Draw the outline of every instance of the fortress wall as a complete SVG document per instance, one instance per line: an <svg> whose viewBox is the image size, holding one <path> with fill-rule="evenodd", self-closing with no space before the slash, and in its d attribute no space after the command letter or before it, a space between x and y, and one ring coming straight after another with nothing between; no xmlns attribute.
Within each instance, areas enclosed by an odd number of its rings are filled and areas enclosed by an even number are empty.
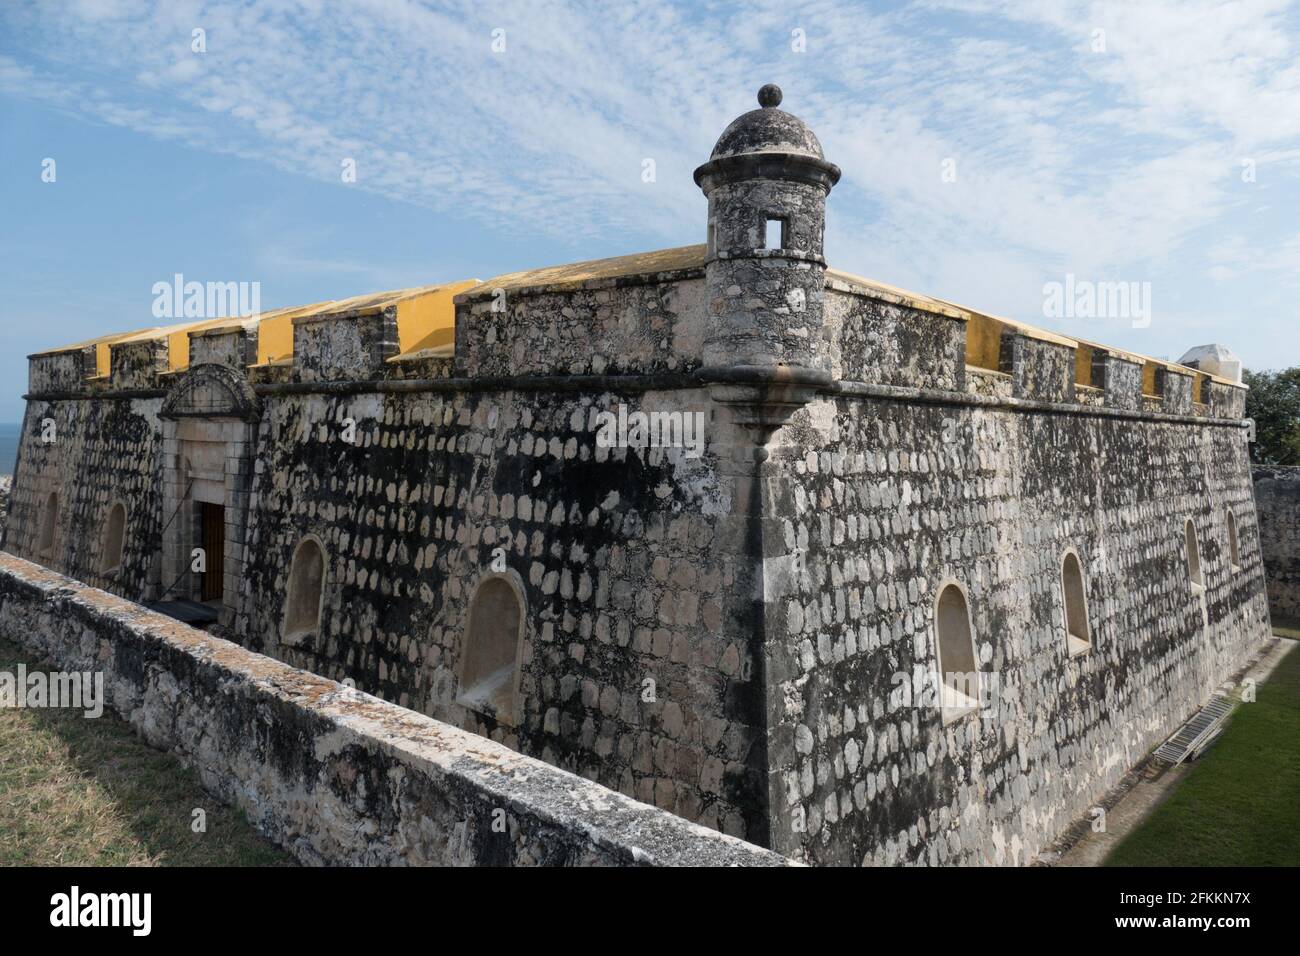
<svg viewBox="0 0 1300 956"><path fill-rule="evenodd" d="M1075 398L1075 349L1017 334L1004 334L1004 348L1009 354L1013 387L1012 393L1015 397L1050 402L1072 402Z"/></svg>
<svg viewBox="0 0 1300 956"><path fill-rule="evenodd" d="M1164 412L1186 415L1192 414L1194 410L1193 404L1192 387L1194 378L1193 374L1184 374L1169 372L1166 376L1162 408Z"/></svg>
<svg viewBox="0 0 1300 956"><path fill-rule="evenodd" d="M4 537L5 550L104 589L138 600L157 577L156 560L160 548L161 506L161 440L158 417L162 399L89 399L29 400L20 442L10 514ZM104 574L103 547L110 509L119 501L125 505L126 518L121 567L111 576ZM43 549L41 540L51 491L57 494L58 503L52 547Z"/></svg>
<svg viewBox="0 0 1300 956"><path fill-rule="evenodd" d="M203 330L189 334L189 362L191 366L210 363L226 365L235 368L243 368L257 362L258 333L257 326L249 328Z"/></svg>
<svg viewBox="0 0 1300 956"><path fill-rule="evenodd" d="M1139 410L1142 406L1142 392L1143 368L1141 364L1115 355L1107 356L1105 364L1104 405L1123 410Z"/></svg>
<svg viewBox="0 0 1300 956"><path fill-rule="evenodd" d="M309 865L786 865L782 857L628 798L482 738L259 655L7 554L0 556L0 631L67 671L103 673L108 703L151 745L174 752L197 771L204 786L218 798L240 807L263 833Z"/></svg>
<svg viewBox="0 0 1300 956"><path fill-rule="evenodd" d="M1220 417L1242 418L1245 414L1246 390L1211 381L1209 385L1211 398L1210 407L1212 415Z"/></svg>
<svg viewBox="0 0 1300 956"><path fill-rule="evenodd" d="M703 278L639 278L635 280L590 282L583 289L558 291L505 289L500 297L489 289L471 296L457 296L456 364L459 375L476 376L576 374L634 374L684 372L700 366L709 317Z"/></svg>
<svg viewBox="0 0 1300 956"><path fill-rule="evenodd" d="M923 387L959 391L963 388L966 321L935 314L832 288L828 292L825 303L826 336L833 377L900 386Z"/></svg>
<svg viewBox="0 0 1300 956"><path fill-rule="evenodd" d="M780 433L765 471L771 515L768 628L775 850L815 863L1026 863L1192 713L1269 635L1260 547L1242 434L1237 429L964 406L844 398L814 402ZM934 607L942 582L959 581L967 591L981 669L995 676L1003 693L990 721L970 714L944 727L936 707L901 693L936 665ZM1066 548L1077 552L1084 575L1093 648L1081 657L1067 657L1061 594L1061 561ZM1190 583L1184 548L1184 518L1195 520L1207 588L1204 610ZM1237 519L1242 566L1230 568L1225 523L1229 507Z"/></svg>
<svg viewBox="0 0 1300 956"><path fill-rule="evenodd" d="M111 345L110 387L114 389L145 389L155 387L160 374L168 369L169 344L166 338Z"/></svg>
<svg viewBox="0 0 1300 956"><path fill-rule="evenodd" d="M776 847L815 862L1025 862L1176 725L1267 630L1255 522L1240 432L1220 423L1174 424L1158 415L1240 418L1243 390L1159 367L1164 397L1141 394L1151 363L1100 348L1081 372L1072 346L989 317L958 318L837 285L827 286L825 349L837 381L776 436L769 462L733 418L745 415L678 373L699 369L712 315L700 269L460 297L456 357L394 363L396 312L342 313L295 323L295 362L256 368L243 378L252 336L192 337L190 359L217 362L170 375L163 341L116 344L111 379L94 378L95 347L35 359L8 549L140 601L159 591L163 488L182 491L157 419L163 387L187 409L174 437L220 431L226 466L226 625L252 648L422 712L722 831L765 843L772 800ZM997 721L941 724L938 713L899 702L893 676L934 662L933 603L944 574L967 587L984 664L1011 696ZM517 715L501 715L459 699L472 599L503 546L501 576L525 598ZM598 449L596 412L702 413L708 446L700 459L672 450ZM1066 660L1060 618L1060 559L1069 546L1082 561L1096 637L1090 654ZM327 556L320 627L284 634L293 554L312 538ZM1187 581L1179 509L1195 514L1207 579L1205 636ZM122 576L101 575L107 511L119 498L130 509ZM1244 559L1226 584L1223 505L1234 506ZM62 488L55 548L37 554L42 500ZM55 418L60 441L39 445L39 421ZM529 376L608 375L602 380L527 382ZM179 556L194 536L179 522L170 529ZM1100 416L1120 409L1152 413L1145 420ZM415 376L493 381L410 383ZM1040 403L1059 403L1094 415L1064 414Z"/></svg>
<svg viewBox="0 0 1300 956"><path fill-rule="evenodd" d="M1255 466L1252 470L1270 611L1275 624L1300 629L1300 466Z"/></svg>
<svg viewBox="0 0 1300 956"><path fill-rule="evenodd" d="M79 349L44 355L29 356L29 388L34 393L65 391L82 389L86 378L96 373L96 351L93 345Z"/></svg>
<svg viewBox="0 0 1300 956"><path fill-rule="evenodd" d="M514 390L393 394L267 396L257 436L244 585L236 624L253 648L334 679L352 678L368 692L465 727L656 805L731 833L760 838L766 813L761 805L763 710L752 646L755 623L753 569L742 513L749 503L726 459L729 430L703 391L576 393ZM494 550L500 546L506 575L522 589L526 602L519 722L495 721L456 702L470 603L478 583L493 574ZM630 409L701 412L710 444L704 458L687 458L681 449L599 449L595 413L622 405ZM307 534L321 540L328 557L320 632L302 644L280 640L292 553ZM344 439L345 419L356 423L355 444ZM654 701L643 700L647 680L654 680Z"/></svg>
<svg viewBox="0 0 1300 956"><path fill-rule="evenodd" d="M301 316L293 321L293 367L295 376L302 381L349 380L366 380L382 376L385 370L384 361L398 352L398 337L396 307L391 306L375 313L356 315Z"/></svg>

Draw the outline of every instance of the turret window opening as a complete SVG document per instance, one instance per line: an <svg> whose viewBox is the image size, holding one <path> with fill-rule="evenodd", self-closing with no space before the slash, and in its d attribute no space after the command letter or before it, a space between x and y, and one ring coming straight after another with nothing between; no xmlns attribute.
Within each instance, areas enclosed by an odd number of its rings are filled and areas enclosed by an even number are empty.
<svg viewBox="0 0 1300 956"><path fill-rule="evenodd" d="M786 219L770 216L765 221L764 243L763 248L770 249L786 249Z"/></svg>

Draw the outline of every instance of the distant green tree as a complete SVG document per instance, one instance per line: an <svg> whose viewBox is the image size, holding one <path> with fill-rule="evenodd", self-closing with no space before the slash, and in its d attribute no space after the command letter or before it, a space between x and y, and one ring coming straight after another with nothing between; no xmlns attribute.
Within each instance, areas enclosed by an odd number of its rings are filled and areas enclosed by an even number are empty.
<svg viewBox="0 0 1300 956"><path fill-rule="evenodd" d="M1245 370L1242 378L1248 387L1245 416L1254 419L1256 426L1256 442L1250 446L1251 461L1258 464L1275 465L1300 465L1300 366L1283 370L1256 372Z"/></svg>

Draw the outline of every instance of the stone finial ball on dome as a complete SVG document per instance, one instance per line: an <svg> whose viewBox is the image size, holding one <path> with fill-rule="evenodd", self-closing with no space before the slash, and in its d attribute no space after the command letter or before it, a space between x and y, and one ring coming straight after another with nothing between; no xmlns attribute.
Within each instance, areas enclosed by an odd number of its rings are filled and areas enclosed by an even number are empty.
<svg viewBox="0 0 1300 956"><path fill-rule="evenodd" d="M839 168L825 161L821 145L814 133L801 119L779 108L784 99L782 90L775 84L766 84L759 89L757 98L761 107L742 114L732 121L717 140L708 163L696 170L696 183L701 184L705 173L719 170L718 161L746 156L755 157L783 155L794 163L807 165L809 158L817 161L811 165L821 167L819 177L827 179L827 185L833 185L839 178ZM778 179L795 168L787 165L784 172L775 171Z"/></svg>

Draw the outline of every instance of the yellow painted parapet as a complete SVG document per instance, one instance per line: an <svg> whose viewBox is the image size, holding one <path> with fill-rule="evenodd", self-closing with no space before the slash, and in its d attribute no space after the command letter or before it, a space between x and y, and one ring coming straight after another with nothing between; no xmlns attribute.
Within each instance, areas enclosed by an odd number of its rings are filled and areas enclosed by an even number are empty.
<svg viewBox="0 0 1300 956"><path fill-rule="evenodd" d="M478 280L466 280L430 288L424 292L399 301L397 307L399 342L399 355L449 347L454 348L455 338L455 295L479 285Z"/></svg>
<svg viewBox="0 0 1300 956"><path fill-rule="evenodd" d="M1001 341L1003 326L989 317L972 313L968 319L966 345L966 364L986 370L1001 371Z"/></svg>
<svg viewBox="0 0 1300 956"><path fill-rule="evenodd" d="M589 282L702 268L706 263L707 247L703 244L693 245L566 264L504 274L476 284L465 293L467 297L478 297L490 294L496 289L511 291L536 288L551 291L568 291L577 289Z"/></svg>
<svg viewBox="0 0 1300 956"><path fill-rule="evenodd" d="M111 371L111 350L113 346L153 340L166 340L168 345L168 368L171 372L188 366L189 352L188 336L191 332L231 322L230 317L181 323L112 334L94 339L33 353L29 358L78 351L93 345L96 351L96 379L107 379Z"/></svg>
<svg viewBox="0 0 1300 956"><path fill-rule="evenodd" d="M258 335L257 366L276 364L292 356L292 319L325 308L333 304L330 299L310 305L289 307L265 311L253 320L223 319L202 330L202 334L219 334L248 328L250 323L256 327Z"/></svg>
<svg viewBox="0 0 1300 956"><path fill-rule="evenodd" d="M96 347L96 379L107 379L111 371L111 349L113 345L165 339L168 349L168 372L177 372L189 367L191 334L210 335L256 328L258 335L257 366L286 365L293 355L293 320L374 314L393 306L396 311L400 359L444 352L449 355L454 348L455 313L454 296L480 284L478 279L470 279L449 283L362 295L342 300L327 300L307 305L270 310L253 317L222 317L111 334L31 354L30 358Z"/></svg>
<svg viewBox="0 0 1300 956"><path fill-rule="evenodd" d="M470 279L449 283L367 294L322 304L316 307L299 310L287 319L290 349L292 341L292 325L336 318L376 315L392 308L396 314L399 353L387 361L398 361L425 356L432 350L450 350L454 348L455 332L455 295L479 285L478 280Z"/></svg>
<svg viewBox="0 0 1300 956"><path fill-rule="evenodd" d="M167 331L168 353L168 371L176 371L189 367L189 337L191 333L231 321L226 318L215 319L190 323L172 327Z"/></svg>
<svg viewBox="0 0 1300 956"><path fill-rule="evenodd" d="M120 340L146 332L159 330L149 329L113 333L67 345L31 353L28 357L30 359L70 352L80 351L93 346L95 350L96 364L96 378L108 377L110 369L110 346Z"/></svg>
<svg viewBox="0 0 1300 956"><path fill-rule="evenodd" d="M972 315L970 311L936 298L906 290L836 269L828 268L826 272L827 285L832 288L843 287L848 291L861 292L890 303L968 321Z"/></svg>
<svg viewBox="0 0 1300 956"><path fill-rule="evenodd" d="M294 323L345 316L375 314L393 306L396 310L399 353L390 362L454 355L455 340L455 299L468 300L490 296L496 289L570 291L613 279L676 273L688 274L707 265L707 247L700 244L503 274L484 282L469 280L369 294L268 311L248 319L230 317L117 333L36 353L31 358L95 347L96 378L107 378L111 370L111 346L120 342L166 337L168 344L168 366L173 372L189 366L189 334L211 334L256 325L258 332L257 366L283 366L292 357ZM826 287L967 322L967 364L980 369L1000 371L1001 338L1004 331L1075 349L1075 377L1077 385L1090 385L1094 353L1104 352L1144 366L1144 393L1153 394L1156 367L1195 377L1194 394L1200 397L1204 379L1241 389L1245 386L1232 380L1167 361L1051 332L1008 318L987 314L935 297L912 292L835 269L826 270Z"/></svg>

